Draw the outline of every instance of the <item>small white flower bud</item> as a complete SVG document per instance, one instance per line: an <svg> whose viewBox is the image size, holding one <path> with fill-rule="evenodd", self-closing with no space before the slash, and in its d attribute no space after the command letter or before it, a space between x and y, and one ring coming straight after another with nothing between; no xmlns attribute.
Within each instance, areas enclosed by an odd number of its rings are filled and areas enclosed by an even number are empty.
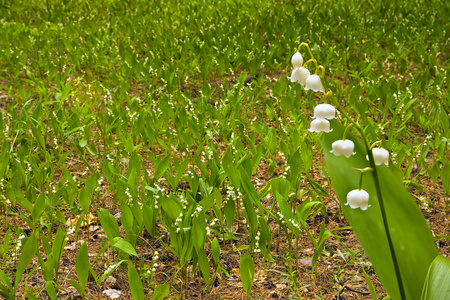
<svg viewBox="0 0 450 300"><path fill-rule="evenodd" d="M298 52L297 52L292 56L291 61L292 65L294 68L298 68L302 67L303 63L303 59L302 55Z"/></svg>

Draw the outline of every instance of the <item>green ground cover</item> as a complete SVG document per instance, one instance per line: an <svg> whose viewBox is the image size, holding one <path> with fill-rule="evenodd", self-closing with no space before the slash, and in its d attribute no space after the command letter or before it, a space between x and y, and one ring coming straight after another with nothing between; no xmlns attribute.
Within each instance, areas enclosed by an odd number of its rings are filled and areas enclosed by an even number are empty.
<svg viewBox="0 0 450 300"><path fill-rule="evenodd" d="M446 1L304 1L70 1L1 1L0 6L0 280L0 295L10 300L20 296L29 299L109 299L119 292L122 299L191 299L299 298L342 299L387 297L387 292L347 222L340 207L324 159L322 135L308 131L315 106L331 98L362 126L371 143L380 140L390 154L389 169L404 184L429 223L441 255L449 255L450 131L449 57L450 49L450 2ZM306 62L313 56L325 71L322 80L329 95L307 91L299 84L290 82L292 56L303 41L312 49L299 48ZM307 63L312 74L317 71L313 63ZM341 113L337 118L346 123Z"/></svg>

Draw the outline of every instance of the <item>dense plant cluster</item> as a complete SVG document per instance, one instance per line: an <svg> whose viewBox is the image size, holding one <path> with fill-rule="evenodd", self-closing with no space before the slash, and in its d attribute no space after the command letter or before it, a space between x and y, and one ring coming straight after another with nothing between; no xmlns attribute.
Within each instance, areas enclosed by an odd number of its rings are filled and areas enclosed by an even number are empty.
<svg viewBox="0 0 450 300"><path fill-rule="evenodd" d="M155 299L187 297L191 283L196 282L203 297L217 297L209 293L235 275L248 297L262 297L254 291L256 279L264 270L289 284L281 289L286 297L326 298L314 287L323 273L332 272L324 286L338 298L359 276L371 298L403 295L398 279L403 278L406 298L417 299L437 292L431 285L446 262L433 240L448 239L448 233L432 235L419 209L443 213L442 226L448 231L450 180L449 141L450 136L449 41L450 3L411 1L400 4L387 2L376 5L369 1L334 1L297 3L290 1L47 1L2 1L0 14L0 295L9 300L17 297L61 299L74 291L86 300L94 297ZM382 221L380 199L405 199L385 202L394 249L408 249L393 260ZM346 217L362 247L347 246L340 232L350 232ZM433 185L439 201L424 192L426 179ZM406 267L405 257L418 267L412 271ZM373 283L379 279L385 289L376 290ZM124 277L125 287L111 280ZM376 177L388 182L379 188ZM404 233L405 225L416 229ZM340 267L328 267L330 260ZM397 247L394 241L406 241ZM423 237L419 244L414 235Z"/></svg>

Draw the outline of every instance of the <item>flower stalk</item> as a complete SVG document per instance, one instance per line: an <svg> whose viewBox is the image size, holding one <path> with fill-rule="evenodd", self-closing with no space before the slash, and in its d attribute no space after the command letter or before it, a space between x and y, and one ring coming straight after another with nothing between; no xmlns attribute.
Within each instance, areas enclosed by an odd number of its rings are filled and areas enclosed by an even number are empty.
<svg viewBox="0 0 450 300"><path fill-rule="evenodd" d="M389 230L388 220L386 214L383 197L381 192L381 188L372 151L373 150L368 151L369 162L373 170L372 174L375 184L378 199L382 216L384 227L386 234L394 266L396 276L400 294L401 300L406 300L406 297L399 267L394 247L391 236ZM367 143L364 138L365 143L367 149Z"/></svg>
<svg viewBox="0 0 450 300"><path fill-rule="evenodd" d="M399 289L401 300L406 300L406 296L401 275L400 270L392 240L389 229L388 219L387 219L384 202L375 162L374 157L372 152L372 148L380 142L376 142L373 146L369 147L364 131L347 113L343 110L338 101L334 101L336 106L338 110L349 122L353 124L360 134L363 141L364 141L365 147L368 153L369 164L372 169L372 174L375 184L376 191L379 202L384 228L388 242L389 247L395 271L397 282Z"/></svg>

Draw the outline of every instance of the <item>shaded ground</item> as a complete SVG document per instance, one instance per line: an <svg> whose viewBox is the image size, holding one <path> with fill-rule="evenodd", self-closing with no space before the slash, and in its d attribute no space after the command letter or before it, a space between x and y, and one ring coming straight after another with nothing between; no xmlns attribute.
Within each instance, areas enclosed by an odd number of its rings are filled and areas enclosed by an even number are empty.
<svg viewBox="0 0 450 300"><path fill-rule="evenodd" d="M342 237L339 241L332 237L327 240L325 249L318 263L315 278L308 262L313 255L312 244L304 231L298 245L298 251L290 251L298 256L290 258L285 255L289 252L287 237L274 221L269 219L269 226L272 231L273 239L271 254L276 261L270 262L260 256L256 259L256 270L251 299L285 299L302 297L306 299L311 299L319 295L325 299L372 299L361 268L365 266L368 275L375 287L378 297L386 296L383 288L355 236L351 230L341 230L334 233ZM153 239L146 233L138 244L137 251L144 262L151 262L153 249L159 252L159 266L150 286L164 283L171 286L171 299L247 299L240 280L238 247L248 243L241 227L235 234L243 238L236 242L224 241L218 236L221 246L220 263L230 277L222 273L217 274L210 288L207 292L198 270L193 274L189 274L188 284L182 279L177 258L162 245L168 241L168 234L163 227L158 226L158 239ZM91 219L89 238L87 226L82 227L76 241L74 234L70 235L60 263L60 283L68 292L61 292L61 299L76 299L78 294L66 281L61 279L66 277L76 279L75 262L77 251L76 245L85 240L88 244L89 253L92 260L100 250L106 237L99 226L96 216ZM420 192L410 188L410 192L417 197L417 201L435 236L448 235L449 215L445 210L445 198L440 181L435 184L427 177L421 181L425 191ZM121 291L120 299L131 299L128 283L127 271L119 268L98 289L93 281L88 282L87 299L103 299L108 298L101 292L107 289L115 289ZM338 201L331 190L331 195L326 200L327 216L318 215L308 221L310 231L319 233L323 220L329 230L348 226L339 208ZM40 299L46 299L45 283L38 268L27 280L25 292L30 292ZM107 251L98 258L92 267L100 275L114 261L114 253ZM269 179L282 173L284 162L280 157L277 168L273 174L267 174L268 167L261 164L257 173L262 184ZM450 244L448 239L442 237L436 241L440 254L447 256L450 252ZM71 172L83 174L85 167L81 161L72 157ZM107 207L111 206L110 212L119 217L120 210L118 206L112 203L111 195L104 194ZM317 182L327 183L322 173L315 167L311 177ZM356 251L356 260L349 255L342 243L351 250ZM321 163L321 153L315 153L315 163ZM263 205L270 206L272 199L268 198ZM16 224L12 217L7 217L9 223ZM212 233L209 237L213 239L216 234ZM211 266L215 265L210 255ZM241 224L245 225L245 219L241 219ZM35 257L33 265L39 263ZM22 228L26 230L26 225L21 223ZM297 289L292 283L297 281ZM101 192L107 193L104 187ZM2 234L7 230L3 227ZM149 286L146 281L143 286Z"/></svg>

